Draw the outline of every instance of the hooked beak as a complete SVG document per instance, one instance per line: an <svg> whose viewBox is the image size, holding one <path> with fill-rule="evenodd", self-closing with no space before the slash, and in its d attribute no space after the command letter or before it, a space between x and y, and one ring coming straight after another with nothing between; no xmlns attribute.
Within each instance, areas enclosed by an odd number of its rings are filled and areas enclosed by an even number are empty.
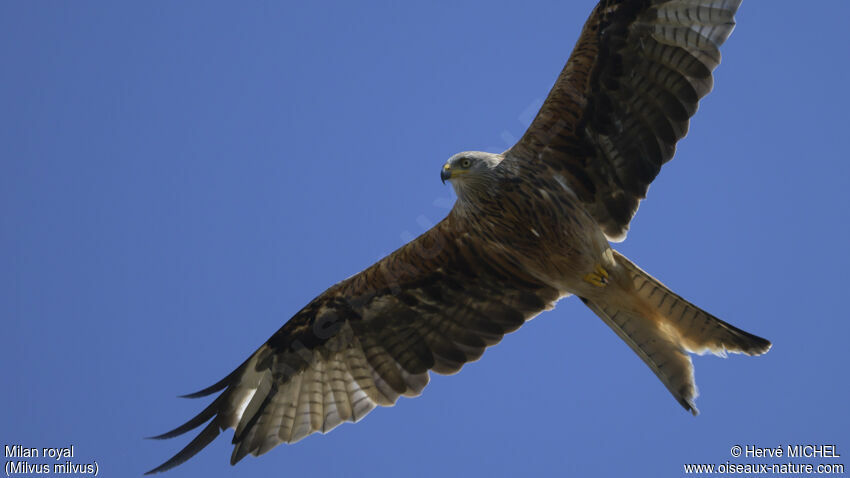
<svg viewBox="0 0 850 478"><path fill-rule="evenodd" d="M440 176L442 183L445 184L446 180L450 180L452 175L450 166L447 162L443 167L441 171Z"/></svg>

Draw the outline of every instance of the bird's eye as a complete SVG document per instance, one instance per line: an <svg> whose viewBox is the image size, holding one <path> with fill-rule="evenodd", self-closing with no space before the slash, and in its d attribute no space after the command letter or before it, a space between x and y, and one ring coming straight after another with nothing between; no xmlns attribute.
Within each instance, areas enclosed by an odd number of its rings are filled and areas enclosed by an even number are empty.
<svg viewBox="0 0 850 478"><path fill-rule="evenodd" d="M471 165L471 161L468 159L464 159L461 164L462 167L465 168L469 168Z"/></svg>

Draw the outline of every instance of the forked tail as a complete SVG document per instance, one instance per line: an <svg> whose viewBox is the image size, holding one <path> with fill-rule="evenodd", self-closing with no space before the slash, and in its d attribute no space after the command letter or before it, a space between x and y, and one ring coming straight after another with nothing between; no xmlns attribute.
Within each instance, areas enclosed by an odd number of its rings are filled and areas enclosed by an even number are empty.
<svg viewBox="0 0 850 478"><path fill-rule="evenodd" d="M601 303L582 299L584 303L609 325L641 358L654 372L683 407L694 414L698 414L694 401L697 395L691 359L686 352L702 354L708 352L725 358L727 352L761 355L770 349L771 342L737 328L707 313L679 296L631 262L624 256L614 251L616 262L626 270L632 280L633 289L626 291L632 296L618 304L629 303L631 307L610 303Z"/></svg>

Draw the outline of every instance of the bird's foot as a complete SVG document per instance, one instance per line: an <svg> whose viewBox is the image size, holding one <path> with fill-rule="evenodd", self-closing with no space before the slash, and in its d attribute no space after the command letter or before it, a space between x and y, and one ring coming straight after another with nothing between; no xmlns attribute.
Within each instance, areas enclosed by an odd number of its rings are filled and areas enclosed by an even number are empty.
<svg viewBox="0 0 850 478"><path fill-rule="evenodd" d="M604 287L609 283L608 279L609 275L606 269L600 264L596 264L594 268L594 272L585 275L583 279L587 282L597 287Z"/></svg>

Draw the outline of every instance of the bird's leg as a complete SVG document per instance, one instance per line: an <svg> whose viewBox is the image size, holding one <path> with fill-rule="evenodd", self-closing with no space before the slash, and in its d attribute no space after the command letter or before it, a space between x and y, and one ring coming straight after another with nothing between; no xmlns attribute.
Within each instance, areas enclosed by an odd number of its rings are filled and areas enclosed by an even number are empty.
<svg viewBox="0 0 850 478"><path fill-rule="evenodd" d="M609 283L608 279L609 275L606 269L600 264L596 264L594 268L594 272L587 274L583 277L584 281L589 283L597 287L604 287Z"/></svg>

